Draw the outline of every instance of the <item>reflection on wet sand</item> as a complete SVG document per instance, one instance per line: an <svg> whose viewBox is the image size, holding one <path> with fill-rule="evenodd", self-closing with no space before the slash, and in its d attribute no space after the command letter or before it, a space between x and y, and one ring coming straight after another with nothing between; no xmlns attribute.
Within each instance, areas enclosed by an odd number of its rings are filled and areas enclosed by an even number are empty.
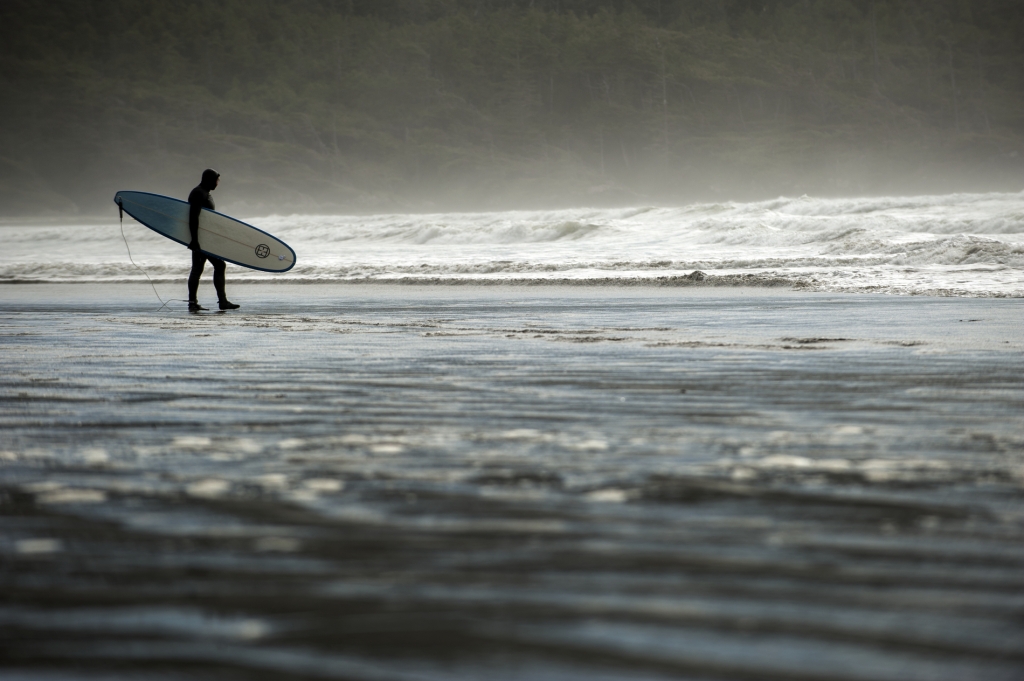
<svg viewBox="0 0 1024 681"><path fill-rule="evenodd" d="M112 677L419 679L753 679L1018 679L1024 671L1021 616L1024 603L1023 378L1018 301L918 299L755 292L680 293L633 290L244 287L245 314L152 313L130 295L124 311L113 310L94 292L42 286L2 294L0 439L0 665L17 678Z"/></svg>

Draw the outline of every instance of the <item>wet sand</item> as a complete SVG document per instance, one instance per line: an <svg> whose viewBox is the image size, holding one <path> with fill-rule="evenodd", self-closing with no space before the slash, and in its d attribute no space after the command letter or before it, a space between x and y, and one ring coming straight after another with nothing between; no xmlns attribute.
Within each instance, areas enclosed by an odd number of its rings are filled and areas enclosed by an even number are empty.
<svg viewBox="0 0 1024 681"><path fill-rule="evenodd" d="M1024 676L1024 300L803 294L779 289L710 289L236 284L229 290L241 311L189 315L179 301L160 311L148 285L0 285L0 670L5 678L672 679L1018 679Z"/></svg>

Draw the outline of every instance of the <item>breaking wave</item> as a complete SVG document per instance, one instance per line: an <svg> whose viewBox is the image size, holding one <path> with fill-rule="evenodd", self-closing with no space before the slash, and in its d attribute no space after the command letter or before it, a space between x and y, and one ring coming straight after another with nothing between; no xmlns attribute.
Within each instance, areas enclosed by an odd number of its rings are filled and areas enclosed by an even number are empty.
<svg viewBox="0 0 1024 681"><path fill-rule="evenodd" d="M688 206L363 216L319 215L266 216L248 221L286 240L298 252L298 265L285 276L232 268L231 277L244 280L305 281L531 282L588 283L640 282L715 285L730 281L786 283L809 289L969 295L1024 296L1024 193L834 199L802 197L747 203L692 204ZM0 281L132 281L145 279L143 273L129 263L116 221L92 224L0 225L6 249L0 257ZM124 225L135 259L154 280L177 281L187 274L188 259L182 248L134 223Z"/></svg>

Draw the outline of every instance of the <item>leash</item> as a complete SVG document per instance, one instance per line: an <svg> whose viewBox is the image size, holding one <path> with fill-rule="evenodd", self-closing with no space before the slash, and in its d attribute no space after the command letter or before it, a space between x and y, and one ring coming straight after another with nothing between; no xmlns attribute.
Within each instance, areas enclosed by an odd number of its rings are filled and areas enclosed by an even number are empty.
<svg viewBox="0 0 1024 681"><path fill-rule="evenodd" d="M144 268L140 266L133 260L128 243L123 230L123 205L122 201L119 197L117 203L119 211L120 231L125 244L130 262L145 275L158 299L163 304L155 311L160 311L174 300L172 299L164 301L159 294L154 283Z"/></svg>

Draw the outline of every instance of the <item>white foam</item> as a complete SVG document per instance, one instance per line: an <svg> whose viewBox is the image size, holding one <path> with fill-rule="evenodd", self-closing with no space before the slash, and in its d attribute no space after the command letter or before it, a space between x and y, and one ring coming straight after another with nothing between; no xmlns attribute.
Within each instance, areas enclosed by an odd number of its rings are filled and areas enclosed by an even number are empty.
<svg viewBox="0 0 1024 681"><path fill-rule="evenodd" d="M24 555L39 555L57 553L63 551L63 544L59 539L43 538L31 538L29 539L17 540L14 545L16 553Z"/></svg>
<svg viewBox="0 0 1024 681"><path fill-rule="evenodd" d="M591 501L606 503L623 503L629 499L628 491L620 489L610 488L597 490L587 493L586 498Z"/></svg>
<svg viewBox="0 0 1024 681"><path fill-rule="evenodd" d="M297 250L298 265L284 276L232 268L231 277L244 280L320 280L324 281L414 279L428 283L440 278L477 280L554 279L584 283L596 279L649 278L688 274L696 269L711 275L749 274L789 280L816 290L858 290L975 295L1024 295L1024 193L836 199L801 197L749 203L695 204L689 206L368 216L300 215L249 218L250 222L283 238ZM115 219L108 225L0 226L6 249L0 256L0 281L143 281L145 276L128 262ZM185 249L134 223L125 227L136 259L156 281L182 281L190 265Z"/></svg>
<svg viewBox="0 0 1024 681"><path fill-rule="evenodd" d="M186 493L191 496L195 497L212 499L220 497L227 493L230 489L230 483L226 480L214 478L207 478L191 484L186 487Z"/></svg>
<svg viewBox="0 0 1024 681"><path fill-rule="evenodd" d="M311 478L303 481L303 485L308 489L315 492L336 492L342 490L344 485L342 481L330 478Z"/></svg>
<svg viewBox="0 0 1024 681"><path fill-rule="evenodd" d="M36 502L40 504L54 505L71 504L82 504L101 503L106 501L106 494L103 490L85 489L59 489L54 491L40 494L36 497Z"/></svg>
<svg viewBox="0 0 1024 681"><path fill-rule="evenodd" d="M178 436L173 439L172 444L173 447L183 449L204 449L210 446L213 442L210 438L203 436Z"/></svg>

